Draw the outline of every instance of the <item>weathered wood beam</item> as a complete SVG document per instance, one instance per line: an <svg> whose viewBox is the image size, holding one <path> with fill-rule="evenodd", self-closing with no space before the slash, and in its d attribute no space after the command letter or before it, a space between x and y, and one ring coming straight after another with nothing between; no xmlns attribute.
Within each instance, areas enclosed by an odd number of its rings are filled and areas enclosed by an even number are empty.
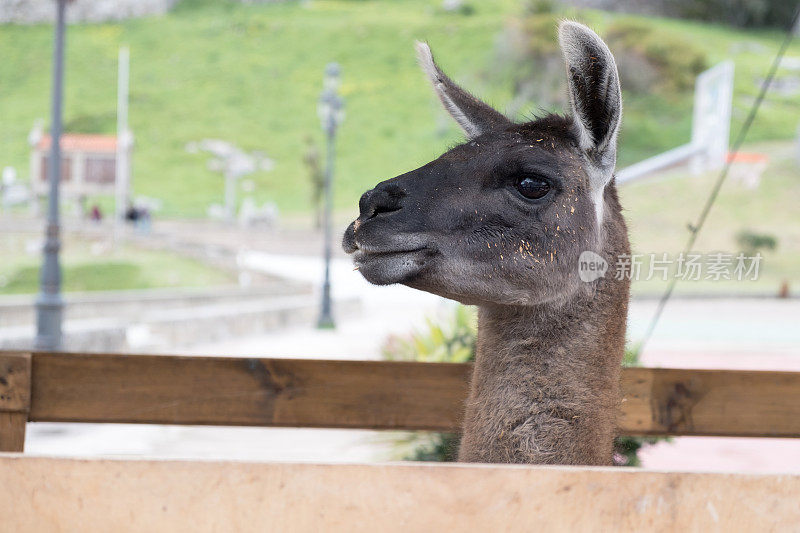
<svg viewBox="0 0 800 533"><path fill-rule="evenodd" d="M29 353L2 352L0 356L0 452L22 452L24 447L26 423L30 406L31 394L31 357Z"/></svg>
<svg viewBox="0 0 800 533"><path fill-rule="evenodd" d="M29 421L49 421L352 428L377 429L414 429L451 431L459 428L471 365L368 361L334 361L211 357L63 354L34 353L32 363L32 392ZM763 437L800 437L800 373L782 372L630 368L623 371L620 431L625 434L654 435L713 435Z"/></svg>

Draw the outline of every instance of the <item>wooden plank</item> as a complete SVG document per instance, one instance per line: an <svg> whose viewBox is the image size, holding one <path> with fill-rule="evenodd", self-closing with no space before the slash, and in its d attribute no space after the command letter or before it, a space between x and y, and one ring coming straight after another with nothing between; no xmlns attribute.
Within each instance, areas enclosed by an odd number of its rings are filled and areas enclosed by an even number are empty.
<svg viewBox="0 0 800 533"><path fill-rule="evenodd" d="M449 365L379 362L236 358L38 354L33 359L33 393L30 420L208 425L229 425L397 429L437 429L457 427L470 368L465 365Z"/></svg>
<svg viewBox="0 0 800 533"><path fill-rule="evenodd" d="M800 523L800 476L653 472L621 468L567 468L496 465L440 465L428 464L354 465L58 459L0 455L0 513L5 531L46 531L77 530L89 533L121 530L136 532L207 531L398 531L610 531L791 531Z"/></svg>
<svg viewBox="0 0 800 533"><path fill-rule="evenodd" d="M664 369L632 368L623 371L622 388L625 398L619 425L626 434L650 435L742 436L755 437L800 437L800 372Z"/></svg>
<svg viewBox="0 0 800 533"><path fill-rule="evenodd" d="M31 397L31 358L29 353L4 352L0 354L0 452L20 452L24 450L25 432Z"/></svg>
<svg viewBox="0 0 800 533"><path fill-rule="evenodd" d="M422 429L450 431L459 429L471 366L455 364L187 357L54 354L35 354L33 361L33 394L30 421L53 421L356 428L375 429ZM621 433L656 435L713 435L767 437L800 437L800 373L784 372L722 371L636 368L624 370Z"/></svg>

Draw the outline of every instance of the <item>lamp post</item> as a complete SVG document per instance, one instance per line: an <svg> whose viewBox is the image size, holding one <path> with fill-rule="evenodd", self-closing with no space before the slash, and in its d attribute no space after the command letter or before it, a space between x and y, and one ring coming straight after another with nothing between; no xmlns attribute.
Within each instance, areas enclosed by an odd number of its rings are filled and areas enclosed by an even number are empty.
<svg viewBox="0 0 800 533"><path fill-rule="evenodd" d="M51 148L48 169L49 192L45 242L43 253L43 263L40 275L40 292L36 299L37 321L37 334L34 347L45 350L56 350L61 346L63 301L60 293L61 279L61 271L59 262L60 240L59 209L59 185L61 165L61 156L60 141L62 126L63 58L64 42L64 19L67 0L57 0L53 62L51 137Z"/></svg>
<svg viewBox="0 0 800 533"><path fill-rule="evenodd" d="M344 117L344 102L337 92L340 80L340 66L336 63L329 63L325 69L323 89L318 104L318 113L323 130L326 136L326 163L324 179L324 202L323 225L324 251L324 276L320 316L317 323L318 328L327 328L331 329L335 327L332 312L330 289L331 235L332 188L333 170L335 152L335 137L337 128L341 123Z"/></svg>

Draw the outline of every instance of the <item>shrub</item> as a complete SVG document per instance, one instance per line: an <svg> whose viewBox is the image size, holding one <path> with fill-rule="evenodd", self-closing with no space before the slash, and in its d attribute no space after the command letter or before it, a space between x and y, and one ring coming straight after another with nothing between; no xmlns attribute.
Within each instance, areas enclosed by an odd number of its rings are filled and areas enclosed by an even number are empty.
<svg viewBox="0 0 800 533"><path fill-rule="evenodd" d="M755 256L757 252L762 250L769 251L774 251L777 247L778 241L774 235L757 233L748 229L744 229L736 234L736 241L742 252L749 256Z"/></svg>
<svg viewBox="0 0 800 533"><path fill-rule="evenodd" d="M537 4L538 8L531 8L527 15L519 19L513 19L507 25L499 41L495 59L492 63L491 78L496 79L509 79L513 86L514 99L507 110L509 115L516 115L527 102L534 102L539 108L548 108L561 105L565 90L564 67L556 36L556 30L560 17L551 8Z"/></svg>
<svg viewBox="0 0 800 533"><path fill-rule="evenodd" d="M796 0L668 0L668 11L680 17L712 22L717 22L739 27L774 27L785 29L797 6Z"/></svg>
<svg viewBox="0 0 800 533"><path fill-rule="evenodd" d="M508 79L512 82L514 98L505 111L513 117L532 103L537 107L547 109L561 106L566 92L563 62L556 35L556 29L563 16L550 3L542 1L530 5L523 17L509 22L499 41L491 74L493 79ZM709 67L706 55L701 49L666 31L655 29L649 22L622 18L612 23L604 36L616 58L623 88L629 92L647 94L655 91L661 93L692 91L697 75Z"/></svg>
<svg viewBox="0 0 800 533"><path fill-rule="evenodd" d="M622 19L613 23L606 33L606 39L617 59L621 82L625 89L636 92L643 92L659 89L670 91L683 91L692 89L697 75L708 68L707 58L704 52L681 38L665 32L656 30L648 23L636 20Z"/></svg>
<svg viewBox="0 0 800 533"><path fill-rule="evenodd" d="M383 359L392 360L433 362L450 362L455 363L473 361L477 335L477 320L474 308L458 305L449 320L441 326L430 319L426 320L427 328L424 332L416 332L404 337L391 335L386 341L382 349Z"/></svg>

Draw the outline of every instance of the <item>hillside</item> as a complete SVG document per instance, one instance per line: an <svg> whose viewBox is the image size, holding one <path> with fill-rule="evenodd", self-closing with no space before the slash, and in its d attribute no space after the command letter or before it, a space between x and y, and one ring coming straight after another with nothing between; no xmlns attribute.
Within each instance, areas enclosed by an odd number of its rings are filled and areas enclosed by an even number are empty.
<svg viewBox="0 0 800 533"><path fill-rule="evenodd" d="M249 5L214 2L184 2L168 15L108 24L70 26L68 32L65 120L68 131L115 132L116 53L121 43L131 46L131 123L136 139L134 166L135 193L163 199L166 216L203 216L209 203L221 201L223 185L220 177L206 168L207 156L186 153L185 144L205 138L223 138L250 150L262 150L276 161L275 170L254 175L257 200L274 199L283 211L307 210L310 185L302 160L307 135L322 140L316 108L324 65L334 59L342 64L346 117L340 136L337 164L336 205L350 208L367 185L425 163L461 137L444 117L415 64L412 44L415 39L428 40L444 68L455 78L502 108L512 95L509 82L485 78L485 68L493 56L498 33L520 10L518 1L475 2L472 16L441 12L440 2L422 0L353 2L343 1ZM27 175L28 148L25 139L35 119L49 117L51 26L0 26L0 167L11 165ZM736 63L735 133L757 91L756 80L765 72L782 36L777 32L747 32L683 21L649 19L647 23L668 30L706 50L711 64L731 56ZM624 164L689 140L691 95L628 97L620 156ZM771 94L752 131L752 140L787 139L794 134L798 118L796 98ZM619 14L568 12L564 14L590 22L600 31ZM800 57L800 43L796 42L788 54Z"/></svg>

